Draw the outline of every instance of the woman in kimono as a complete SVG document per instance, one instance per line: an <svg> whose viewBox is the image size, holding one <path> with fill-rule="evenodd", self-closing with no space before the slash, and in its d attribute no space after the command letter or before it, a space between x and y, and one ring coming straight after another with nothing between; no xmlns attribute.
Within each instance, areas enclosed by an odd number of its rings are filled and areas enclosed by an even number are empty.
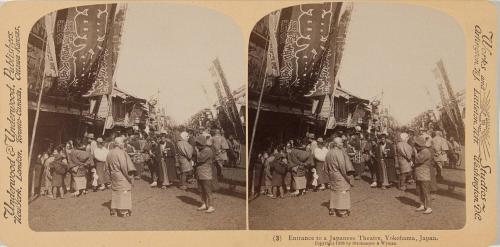
<svg viewBox="0 0 500 247"><path fill-rule="evenodd" d="M353 179L354 169L352 164L346 152L343 147L343 139L337 136L334 140L335 147L327 153L325 160L326 164L326 170L329 175L331 188L330 199L329 214L333 216L336 215L340 217L346 217L350 215L351 203L350 195L351 185Z"/></svg>
<svg viewBox="0 0 500 247"><path fill-rule="evenodd" d="M287 158L289 162L288 168L292 171L293 181L295 189L293 195L298 196L304 195L307 184L306 174L307 170L311 167L313 162L311 153L306 150L306 145L302 143L297 143L297 148L292 149L289 153Z"/></svg>
<svg viewBox="0 0 500 247"><path fill-rule="evenodd" d="M93 157L90 153L86 151L86 145L80 143L77 149L72 150L68 157L69 168L71 172L74 184L74 188L75 192L74 192L73 196L80 196L87 193L87 175L89 167L94 167Z"/></svg>
<svg viewBox="0 0 500 247"><path fill-rule="evenodd" d="M130 157L124 149L125 142L122 137L117 137L115 140L115 147L109 151L106 161L107 168L111 181L111 188L112 192L111 199L110 216L117 216L126 217L131 216L132 211L132 193L131 191L134 179L134 175L136 170L134 165Z"/></svg>

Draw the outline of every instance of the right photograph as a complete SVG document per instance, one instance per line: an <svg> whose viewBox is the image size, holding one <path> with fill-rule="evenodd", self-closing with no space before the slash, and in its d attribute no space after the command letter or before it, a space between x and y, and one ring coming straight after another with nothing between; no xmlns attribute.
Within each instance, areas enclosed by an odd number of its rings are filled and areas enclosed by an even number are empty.
<svg viewBox="0 0 500 247"><path fill-rule="evenodd" d="M271 12L258 21L250 36L248 51L248 157L249 161L248 194L249 226L251 230L442 230L463 228L466 220L465 173L465 125L466 44L463 30L452 17L433 9L407 4L326 2L291 6Z"/></svg>

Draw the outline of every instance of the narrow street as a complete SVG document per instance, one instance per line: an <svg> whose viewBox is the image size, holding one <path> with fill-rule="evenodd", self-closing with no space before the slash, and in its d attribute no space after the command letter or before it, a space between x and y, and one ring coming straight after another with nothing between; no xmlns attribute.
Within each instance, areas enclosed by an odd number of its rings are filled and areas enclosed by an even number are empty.
<svg viewBox="0 0 500 247"><path fill-rule="evenodd" d="M110 190L95 192L90 191L87 195L73 199L68 193L65 199L52 200L45 197L36 198L29 206L29 221L31 229L35 231L99 231L150 230L154 231L179 230L225 230L246 229L246 219L245 170L241 168L224 168L223 173L225 178L220 185L220 189L214 195L215 213L209 214L195 210L202 204L195 184L191 184L188 190L184 191L172 186L166 190L158 188L150 188L148 183L144 180L136 180L132 192L133 207L132 216L127 218L111 217L109 213L111 194Z"/></svg>
<svg viewBox="0 0 500 247"><path fill-rule="evenodd" d="M384 190L371 188L367 177L355 181L351 194L352 207L350 217L341 218L328 215L329 195L329 190L317 192L309 192L305 195L297 198L287 197L283 199L272 199L266 196L260 196L249 203L249 219L250 229L267 230L325 230L329 229L334 230L344 229L349 230L404 230L417 229L421 230L440 229L459 229L463 227L466 221L465 210L465 170L443 169L444 182L438 183L439 189L432 203L433 214L425 215L414 210L419 206L414 184L409 186L407 192L403 192L395 188Z"/></svg>

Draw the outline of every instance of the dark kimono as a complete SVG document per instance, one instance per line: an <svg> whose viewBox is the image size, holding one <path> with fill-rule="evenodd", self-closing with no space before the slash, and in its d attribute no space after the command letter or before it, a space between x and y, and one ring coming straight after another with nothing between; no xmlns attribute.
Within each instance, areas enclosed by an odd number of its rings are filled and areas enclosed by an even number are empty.
<svg viewBox="0 0 500 247"><path fill-rule="evenodd" d="M351 188L351 183L349 175L354 172L354 168L345 150L336 147L329 151L325 159L327 171L329 175L331 188L332 190L330 200L330 209L346 210L350 210L351 206L350 192Z"/></svg>
<svg viewBox="0 0 500 247"><path fill-rule="evenodd" d="M164 152L164 157L166 165L168 179L171 183L178 180L177 174L176 161L176 147L174 143L170 141L167 141L165 147L166 148L162 151Z"/></svg>
<svg viewBox="0 0 500 247"><path fill-rule="evenodd" d="M300 189L306 189L307 181L306 177L307 173L313 164L313 159L311 153L305 150L297 149L293 149L289 155L289 168L292 172L295 189L299 190Z"/></svg>
<svg viewBox="0 0 500 247"><path fill-rule="evenodd" d="M50 164L50 168L52 175L52 187L62 187L64 184L64 178L66 173L68 169L68 167L63 161L64 158L61 156L57 157L55 157L55 160Z"/></svg>
<svg viewBox="0 0 500 247"><path fill-rule="evenodd" d="M391 182L397 182L397 175L395 165L395 153L394 144L387 142L384 149L380 144L376 147L375 154L377 161L377 178L378 182L385 186L389 186Z"/></svg>
<svg viewBox="0 0 500 247"><path fill-rule="evenodd" d="M122 209L131 210L132 206L131 190L133 181L132 174L135 173L136 169L129 155L123 150L117 147L116 147L108 153L106 165L107 165L107 170L109 173L111 181L112 196L111 205L111 209Z"/></svg>
<svg viewBox="0 0 500 247"><path fill-rule="evenodd" d="M160 144L156 144L153 148L154 160L156 170L158 174L158 185L161 186L165 186L170 185L170 182L167 173L167 168L166 163L164 159L162 148Z"/></svg>
<svg viewBox="0 0 500 247"><path fill-rule="evenodd" d="M284 184L284 179L285 175L287 172L287 166L281 163L280 159L278 157L273 163L271 167L272 173L272 186L283 186Z"/></svg>

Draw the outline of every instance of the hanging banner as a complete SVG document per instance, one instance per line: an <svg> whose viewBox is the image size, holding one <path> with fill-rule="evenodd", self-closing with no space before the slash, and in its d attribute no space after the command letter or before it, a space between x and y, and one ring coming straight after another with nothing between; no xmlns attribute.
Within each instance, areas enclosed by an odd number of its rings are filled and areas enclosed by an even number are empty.
<svg viewBox="0 0 500 247"><path fill-rule="evenodd" d="M316 82L313 87L305 96L308 97L315 97L330 94L332 94L332 85L336 78L339 69L346 40L348 25L349 25L353 7L352 3L348 4L344 4L345 8L341 12L339 23L335 27L335 38L330 40L329 46L325 56L323 58L320 74Z"/></svg>
<svg viewBox="0 0 500 247"><path fill-rule="evenodd" d="M280 15L280 10L275 11L268 15L269 25L269 36L267 56L267 64L266 71L267 75L275 77L279 76L279 71L278 52L277 48L278 46L277 39L276 35L277 35L279 21Z"/></svg>
<svg viewBox="0 0 500 247"><path fill-rule="evenodd" d="M83 96L86 97L90 97L103 95L111 93L114 85L113 78L114 73L118 59L119 51L121 40L124 21L126 9L125 5L117 10L111 26L112 27L109 34L106 38L107 40L104 52L100 58L98 65L98 72L97 77L90 90Z"/></svg>
<svg viewBox="0 0 500 247"><path fill-rule="evenodd" d="M116 8L116 4L103 4L97 5L81 6L58 11L56 19L55 44L59 73L55 87L53 89L53 94L62 96L75 95L80 95L87 92L92 86L98 75L101 62L105 57L105 51L107 39L111 29Z"/></svg>
<svg viewBox="0 0 500 247"><path fill-rule="evenodd" d="M269 39L269 22L268 20L269 16L265 16L260 20L257 23L254 27L250 35L250 39L248 49L248 83L250 88L258 90L262 86L265 75L265 71L266 69L265 64L267 53L266 55L266 50L268 45Z"/></svg>
<svg viewBox="0 0 500 247"><path fill-rule="evenodd" d="M286 8L281 11L281 18L279 24L278 47L280 71L279 82L280 90L288 91L289 94L298 94L303 95L309 92L319 77L324 58L327 54L330 41L334 36L337 21L342 3L325 3L321 4L305 4ZM315 25L320 22L322 25Z"/></svg>
<svg viewBox="0 0 500 247"><path fill-rule="evenodd" d="M40 92L41 83L43 78L41 71L44 71L44 56L45 42L47 34L45 29L45 20L46 19L42 18L35 23L32 28L29 37L27 48L27 68L28 90L36 93ZM44 88L48 87L45 84Z"/></svg>
<svg viewBox="0 0 500 247"><path fill-rule="evenodd" d="M45 48L45 64L44 73L46 77L57 77L58 73L55 50L54 37L55 18L56 18L55 11L45 16L44 18L47 36Z"/></svg>
<svg viewBox="0 0 500 247"><path fill-rule="evenodd" d="M328 118L327 123L325 129L325 134L327 129L331 129L335 128L336 124L335 114L335 92L337 88L339 83L338 81L335 82L332 88L332 93L326 98L330 97L330 105Z"/></svg>

